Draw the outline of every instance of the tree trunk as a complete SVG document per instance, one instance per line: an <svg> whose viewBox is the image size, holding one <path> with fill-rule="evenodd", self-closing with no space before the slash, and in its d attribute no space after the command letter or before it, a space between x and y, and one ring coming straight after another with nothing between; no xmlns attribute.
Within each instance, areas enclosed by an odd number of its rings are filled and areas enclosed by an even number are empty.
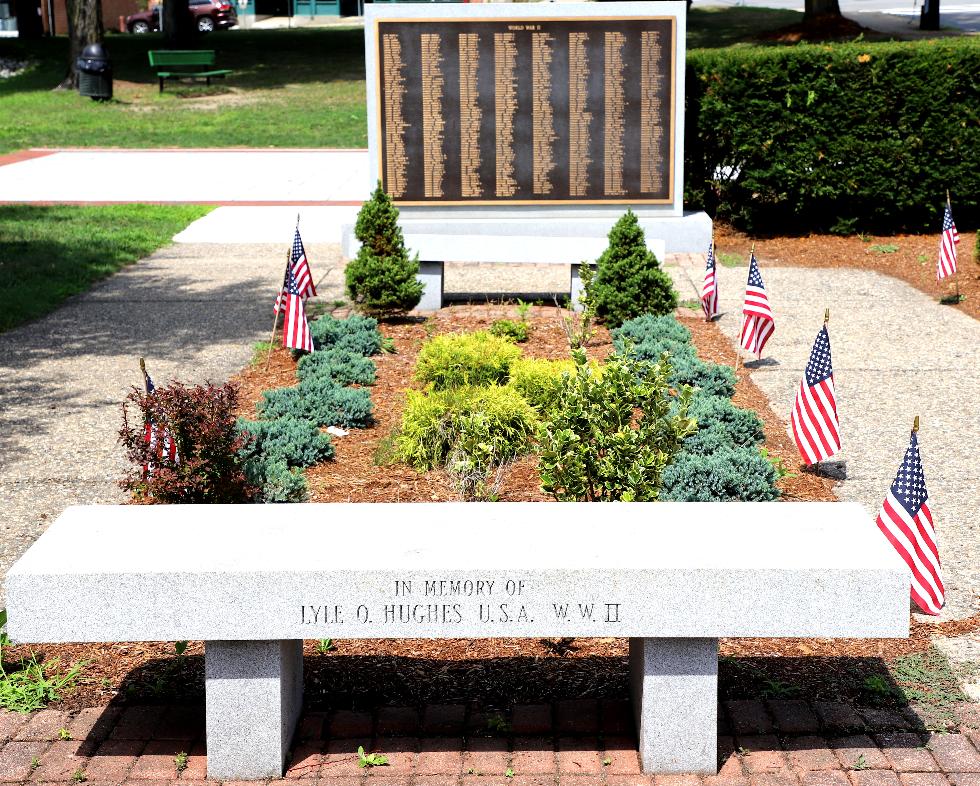
<svg viewBox="0 0 980 786"><path fill-rule="evenodd" d="M829 15L840 17L841 13L839 5L839 0L805 0L805 14L804 21L808 21L815 18Z"/></svg>
<svg viewBox="0 0 980 786"><path fill-rule="evenodd" d="M103 28L101 0L66 0L66 11L68 31L70 46L68 72L65 78L58 87L64 89L76 89L78 82L76 70L76 59L80 56L83 49L90 44L103 42L104 29Z"/></svg>
<svg viewBox="0 0 980 786"><path fill-rule="evenodd" d="M194 38L193 18L189 9L188 0L163 0L162 17L162 23L164 38L169 49L185 49L190 48Z"/></svg>

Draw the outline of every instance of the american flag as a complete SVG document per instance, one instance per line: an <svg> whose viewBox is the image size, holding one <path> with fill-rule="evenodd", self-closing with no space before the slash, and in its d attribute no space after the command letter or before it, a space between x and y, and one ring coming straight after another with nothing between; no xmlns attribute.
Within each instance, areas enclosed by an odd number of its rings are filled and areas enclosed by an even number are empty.
<svg viewBox="0 0 980 786"><path fill-rule="evenodd" d="M749 273L743 308L743 319L740 340L741 347L761 358L764 347L774 330L774 319L771 311L763 282L754 253L750 257Z"/></svg>
<svg viewBox="0 0 980 786"><path fill-rule="evenodd" d="M947 202L945 207L939 251L939 258L937 268L937 280L940 281L955 274L957 269L957 253L956 246L959 242L959 236L954 223L949 202Z"/></svg>
<svg viewBox="0 0 980 786"><path fill-rule="evenodd" d="M840 450L839 422L837 413L829 334L825 324L818 333L798 391L791 417L791 429L801 456L806 463L812 465L828 458Z"/></svg>
<svg viewBox="0 0 980 786"><path fill-rule="evenodd" d="M707 321L718 315L718 287L716 275L716 262L714 254L714 246L713 241L709 246L706 265L704 281L701 296L701 302Z"/></svg>
<svg viewBox="0 0 980 786"><path fill-rule="evenodd" d="M285 347L310 352L314 351L313 344L302 297L291 268L287 268L286 278L284 286L285 298L284 308L285 314L283 333L283 342Z"/></svg>
<svg viewBox="0 0 980 786"><path fill-rule="evenodd" d="M910 443L895 479L883 503L877 519L878 526L911 571L911 597L921 610L927 614L938 615L946 600L934 524L928 504L928 495L917 440L917 434L913 430Z"/></svg>
<svg viewBox="0 0 980 786"><path fill-rule="evenodd" d="M317 296L304 246L297 226L287 262L287 268L292 270L295 277L298 291L303 298ZM274 312L278 314L282 307L282 303L286 293L286 283L285 279L274 306Z"/></svg>
<svg viewBox="0 0 980 786"><path fill-rule="evenodd" d="M152 419L148 419L144 428L144 443L149 445L148 455L159 460L166 458L173 464L179 463L179 457L176 444L169 430L161 424L155 423ZM157 467L152 458L143 464L144 477L149 477ZM149 374L145 372L145 388L147 396L152 396L155 391L155 387Z"/></svg>

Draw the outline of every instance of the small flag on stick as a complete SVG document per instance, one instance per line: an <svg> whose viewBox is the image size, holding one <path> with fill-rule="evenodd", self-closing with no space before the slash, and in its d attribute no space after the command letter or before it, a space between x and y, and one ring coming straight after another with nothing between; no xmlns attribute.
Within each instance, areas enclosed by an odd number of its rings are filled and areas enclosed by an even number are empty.
<svg viewBox="0 0 980 786"><path fill-rule="evenodd" d="M299 230L298 223L299 217L297 217L297 224L292 246L287 256L287 269L291 269L296 280L297 289L304 299L317 295L311 271ZM274 313L278 314L283 307L283 301L286 295L286 281L284 276L284 281L276 300L274 307Z"/></svg>
<svg viewBox="0 0 980 786"><path fill-rule="evenodd" d="M314 348L308 322L306 317L304 303L291 267L287 267L285 287L285 299L284 306L285 314L283 330L283 343L286 348L301 350L312 352Z"/></svg>
<svg viewBox="0 0 980 786"><path fill-rule="evenodd" d="M144 429L144 441L149 447L149 455L158 460L165 459L174 464L180 463L176 444L168 428L161 424L156 423L152 418L147 418ZM155 387L151 378L146 370L144 358L140 358L140 368L144 378L145 393L148 397L154 395ZM158 466L151 458L143 466L144 478L148 478Z"/></svg>
<svg viewBox="0 0 980 786"><path fill-rule="evenodd" d="M743 308L743 318L740 339L740 347L760 358L764 347L774 330L774 318L771 311L763 282L753 251L750 255L749 273Z"/></svg>
<svg viewBox="0 0 980 786"><path fill-rule="evenodd" d="M704 281L701 296L701 302L705 315L707 321L711 321L719 313L718 308L718 287L716 273L716 264L714 252L714 244L712 240L708 250Z"/></svg>
<svg viewBox="0 0 980 786"><path fill-rule="evenodd" d="M806 464L813 465L834 455L841 447L832 363L828 329L826 320L815 340L796 398L791 417L791 429L800 454Z"/></svg>
<svg viewBox="0 0 980 786"><path fill-rule="evenodd" d="M957 269L957 251L956 246L960 242L958 233L953 220L949 198L947 198L944 213L941 239L939 249L939 257L937 267L937 282L956 274Z"/></svg>
<svg viewBox="0 0 980 786"><path fill-rule="evenodd" d="M910 570L911 598L924 613L938 616L945 602L945 594L935 529L928 503L928 495L917 440L918 418L916 416L909 445L895 479L883 503L877 519L877 525Z"/></svg>

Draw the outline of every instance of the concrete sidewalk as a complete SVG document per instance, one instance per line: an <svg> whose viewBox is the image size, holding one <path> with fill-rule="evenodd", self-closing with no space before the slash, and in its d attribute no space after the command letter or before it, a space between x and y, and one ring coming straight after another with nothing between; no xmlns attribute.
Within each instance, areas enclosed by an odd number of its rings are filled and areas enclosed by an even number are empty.
<svg viewBox="0 0 980 786"><path fill-rule="evenodd" d="M115 439L121 424L121 403L132 386L142 384L137 358L145 356L150 374L159 386L174 378L194 384L209 379L222 384L250 360L253 342L268 338L275 295L282 278L284 254L292 229L276 245L171 245L112 276L45 317L0 335L0 436L0 576L5 572L67 505L111 502L124 500L116 484L126 469L123 453ZM329 300L341 274L333 258L339 248L307 245L317 276L330 272L321 290Z"/></svg>
<svg viewBox="0 0 980 786"><path fill-rule="evenodd" d="M369 196L368 154L366 150L267 150L213 149L209 150L37 150L0 159L0 202L70 202L102 203L125 202L237 204L358 204Z"/></svg>

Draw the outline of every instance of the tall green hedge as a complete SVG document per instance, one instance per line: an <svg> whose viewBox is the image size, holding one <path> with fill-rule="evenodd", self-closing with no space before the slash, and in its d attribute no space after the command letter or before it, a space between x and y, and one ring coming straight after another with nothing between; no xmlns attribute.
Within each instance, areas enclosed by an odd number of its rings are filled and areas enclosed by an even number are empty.
<svg viewBox="0 0 980 786"><path fill-rule="evenodd" d="M752 232L780 231L939 230L946 189L951 190L958 227L975 226L980 193L980 38L963 38L914 42L754 47L691 51L688 56L686 132L686 203L689 208L703 207L708 213Z"/></svg>

